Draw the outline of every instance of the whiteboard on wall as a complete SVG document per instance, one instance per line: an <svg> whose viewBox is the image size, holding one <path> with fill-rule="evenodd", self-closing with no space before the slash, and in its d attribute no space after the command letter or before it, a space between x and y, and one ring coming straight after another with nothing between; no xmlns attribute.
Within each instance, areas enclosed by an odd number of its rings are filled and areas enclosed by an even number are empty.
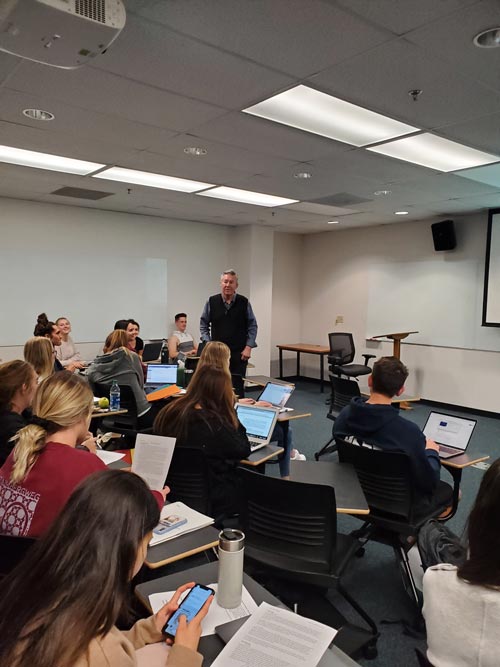
<svg viewBox="0 0 500 667"><path fill-rule="evenodd" d="M500 284L500 209L492 209L489 212L487 246L485 268L484 296L483 309L483 325L490 326L500 327L500 289L498 288Z"/></svg>
<svg viewBox="0 0 500 667"><path fill-rule="evenodd" d="M0 300L3 325L0 329L0 346L21 345L32 336L38 314L45 311L50 321L63 316L71 320L73 340L80 342L102 342L113 327L116 320L132 318L140 322L142 338L165 338L167 334L167 259L153 258L74 255L76 256L23 254L22 258L0 253Z"/></svg>
<svg viewBox="0 0 500 667"><path fill-rule="evenodd" d="M405 340L410 343L469 349L500 351L500 331L482 327L482 301L484 266L481 260L456 260L448 256L431 261L403 262L387 262L371 266L368 300L367 327L367 337L395 332L419 331Z"/></svg>

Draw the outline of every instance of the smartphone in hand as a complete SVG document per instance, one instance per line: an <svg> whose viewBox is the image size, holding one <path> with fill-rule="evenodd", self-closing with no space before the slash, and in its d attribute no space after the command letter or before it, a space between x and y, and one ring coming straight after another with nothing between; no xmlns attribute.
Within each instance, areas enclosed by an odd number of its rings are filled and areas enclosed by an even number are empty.
<svg viewBox="0 0 500 667"><path fill-rule="evenodd" d="M210 596L215 594L214 590L200 584L195 584L195 586L191 589L182 602L176 612L170 618L162 629L162 633L168 638L175 639L180 616L185 615L188 622L196 616L207 600Z"/></svg>

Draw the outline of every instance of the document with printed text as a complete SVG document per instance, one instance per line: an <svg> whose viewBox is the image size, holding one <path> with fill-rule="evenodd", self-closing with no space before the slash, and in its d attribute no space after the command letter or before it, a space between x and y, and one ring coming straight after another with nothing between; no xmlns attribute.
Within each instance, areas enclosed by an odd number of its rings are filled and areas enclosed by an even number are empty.
<svg viewBox="0 0 500 667"><path fill-rule="evenodd" d="M136 437L135 449L132 466L132 471L142 477L151 489L159 491L163 489L172 458L176 440L175 438L156 436L149 434L138 433Z"/></svg>

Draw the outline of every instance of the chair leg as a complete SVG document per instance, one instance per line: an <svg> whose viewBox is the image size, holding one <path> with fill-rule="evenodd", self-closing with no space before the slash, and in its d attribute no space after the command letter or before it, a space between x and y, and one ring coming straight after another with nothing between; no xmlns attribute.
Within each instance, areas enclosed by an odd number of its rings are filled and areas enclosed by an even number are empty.
<svg viewBox="0 0 500 667"><path fill-rule="evenodd" d="M403 569L404 574L408 581L410 590L409 591L410 595L413 599L419 611L421 610L422 603L421 600L421 595L419 595L411 569L408 557L407 552L403 546L401 546L398 548L394 547L394 550Z"/></svg>
<svg viewBox="0 0 500 667"><path fill-rule="evenodd" d="M323 455L337 451L337 446L336 442L333 446L330 446L333 441L334 441L334 437L332 437L319 451L314 454L316 461L319 461L319 458Z"/></svg>
<svg viewBox="0 0 500 667"><path fill-rule="evenodd" d="M358 614L368 625L371 629L374 636L378 636L378 629L374 621L367 613L354 599L343 587L340 582L337 582L337 589L344 598Z"/></svg>

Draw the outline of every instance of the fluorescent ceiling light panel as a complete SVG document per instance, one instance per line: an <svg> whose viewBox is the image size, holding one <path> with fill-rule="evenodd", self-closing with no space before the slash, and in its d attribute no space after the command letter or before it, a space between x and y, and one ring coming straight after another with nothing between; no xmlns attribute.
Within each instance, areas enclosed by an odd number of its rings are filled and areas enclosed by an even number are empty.
<svg viewBox="0 0 500 667"><path fill-rule="evenodd" d="M287 204L296 203L298 200L291 199L260 193L223 186L197 193L198 195L239 202L249 204L270 207L282 206Z"/></svg>
<svg viewBox="0 0 500 667"><path fill-rule="evenodd" d="M305 86L301 85L274 96L262 102L243 110L243 112L359 147L374 143L388 140L418 131L419 129Z"/></svg>
<svg viewBox="0 0 500 667"><path fill-rule="evenodd" d="M447 172L479 166L500 161L500 156L492 155L428 133L405 138L385 144L366 149L374 152L440 171Z"/></svg>
<svg viewBox="0 0 500 667"><path fill-rule="evenodd" d="M102 168L106 165L60 156L32 151L1 145L0 146L0 162L8 163L23 166L80 175L85 175Z"/></svg>
<svg viewBox="0 0 500 667"><path fill-rule="evenodd" d="M117 181L151 187L188 193L192 193L207 188L213 187L213 184L194 181L153 173L134 170L118 167L112 167L94 175L95 178Z"/></svg>

